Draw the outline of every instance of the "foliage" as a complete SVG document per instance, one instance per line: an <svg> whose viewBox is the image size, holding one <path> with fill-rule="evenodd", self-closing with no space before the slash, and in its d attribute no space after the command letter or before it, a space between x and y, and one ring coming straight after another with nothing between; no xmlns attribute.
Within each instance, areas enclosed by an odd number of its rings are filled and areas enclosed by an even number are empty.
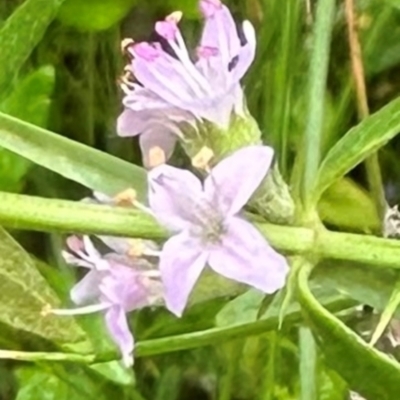
<svg viewBox="0 0 400 400"><path fill-rule="evenodd" d="M117 137L115 128L122 96L117 86L125 62L120 52L120 38L149 39L155 20L177 9L184 10L183 32L194 44L200 23L196 0L146 2L139 0L23 0L0 2L0 253L0 399L105 399L114 396L122 399L309 400L345 400L352 390L370 400L397 399L400 388L398 291L400 260L400 242L382 237L383 214L372 183L378 170L388 207L400 200L400 164L398 160L400 124L400 82L396 75L400 69L400 1L354 1L370 115L359 115L360 98L354 83L345 8L349 2L294 0L226 0L237 19L249 18L257 29L257 56L243 82L247 105L262 133L262 140L275 148L277 164L296 206L293 226L274 226L257 214L247 213L272 246L287 256L292 267L285 289L269 296L213 275L203 275L182 318L178 319L161 307L147 308L129 315L137 339L135 366L124 368L99 316L61 317L45 315L46 306L69 306L69 291L79 276L61 260L65 233L111 234L153 239L161 243L167 236L165 230L140 211L75 202L94 191L113 196L128 188L135 188L138 200L146 202L147 182L137 141ZM184 148L177 149L171 162L190 168ZM369 343L377 326L380 336L375 346ZM375 311L360 310L359 305L367 305Z"/></svg>

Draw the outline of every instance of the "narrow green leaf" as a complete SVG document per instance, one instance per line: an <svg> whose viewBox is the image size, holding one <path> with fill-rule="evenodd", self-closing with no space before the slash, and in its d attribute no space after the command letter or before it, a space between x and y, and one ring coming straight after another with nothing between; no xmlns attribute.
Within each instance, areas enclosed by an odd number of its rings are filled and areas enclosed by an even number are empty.
<svg viewBox="0 0 400 400"><path fill-rule="evenodd" d="M82 348L74 347L74 351L87 351L91 349L86 336L82 330L71 317L42 316L41 312L45 306L60 307L60 301L37 270L35 264L24 250L4 230L0 229L0 321L16 329L36 334L59 345L72 344L82 344Z"/></svg>
<svg viewBox="0 0 400 400"><path fill-rule="evenodd" d="M313 194L314 200L318 201L324 191L366 158L372 154L400 132L400 98L393 101L374 114L365 119L359 124L350 130L332 147L323 161L318 172L317 181Z"/></svg>
<svg viewBox="0 0 400 400"><path fill-rule="evenodd" d="M46 130L4 114L0 113L0 146L16 153L40 165L89 188L110 195L114 195L132 186L137 191L139 200L144 201L146 197L146 175L144 169L92 148L68 139Z"/></svg>
<svg viewBox="0 0 400 400"><path fill-rule="evenodd" d="M54 18L60 5L62 4L64 0L26 0L7 20L0 30L0 41L1 45L0 60L0 94L5 93L12 83L14 78L35 47L42 38L45 31Z"/></svg>
<svg viewBox="0 0 400 400"><path fill-rule="evenodd" d="M297 275L302 262L300 257L292 257L290 260L291 267L287 278L286 283L282 291L282 304L280 308L279 317L279 329L281 328L285 317L286 313L293 301L294 296L297 284Z"/></svg>
<svg viewBox="0 0 400 400"><path fill-rule="evenodd" d="M374 346L384 332L394 315L400 303L400 279L396 284L392 294L387 305L384 310L382 314L378 324L374 332L370 341L370 345Z"/></svg>
<svg viewBox="0 0 400 400"><path fill-rule="evenodd" d="M315 334L321 349L325 355L327 364L337 371L348 383L351 389L358 392L362 395L372 399L388 400L397 398L400 390L400 365L384 354L367 345L359 336L326 310L316 299L311 292L308 285L308 277L311 269L308 265L304 265L298 276L298 298Z"/></svg>

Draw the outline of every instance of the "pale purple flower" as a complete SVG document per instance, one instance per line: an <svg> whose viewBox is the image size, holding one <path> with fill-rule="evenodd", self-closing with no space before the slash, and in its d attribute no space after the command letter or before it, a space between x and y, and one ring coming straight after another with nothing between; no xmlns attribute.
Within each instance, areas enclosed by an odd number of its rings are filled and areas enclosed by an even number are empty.
<svg viewBox="0 0 400 400"><path fill-rule="evenodd" d="M164 287L166 306L177 315L181 315L196 282L207 264L216 272L226 277L249 285L266 293L272 293L281 288L284 284L288 269L285 258L272 249L257 229L238 214L260 184L270 168L273 156L273 149L265 146L250 146L239 150L223 160L213 168L203 183L191 172L164 165L159 166L148 172L149 190L149 203L152 211L161 223L176 233L165 244L161 253L159 266Z"/></svg>
<svg viewBox="0 0 400 400"><path fill-rule="evenodd" d="M159 281L159 272L148 268L148 264L145 260L122 258L119 254L109 253L103 256L96 250L90 239L86 236L81 240L73 235L67 241L70 252L64 250L63 255L68 263L89 269L88 273L72 288L70 295L74 303L81 306L87 306L70 310L51 310L50 312L60 315L72 315L103 311L107 328L113 340L120 350L124 364L130 366L133 362L134 338L130 330L126 316L128 312L154 304L158 301L161 294L161 285Z"/></svg>
<svg viewBox="0 0 400 400"><path fill-rule="evenodd" d="M117 129L119 135L126 136L141 134L140 143L146 161L149 149L156 145L162 148L168 157L172 152L177 137L181 135L178 123L187 122L192 125L199 120L207 120L225 129L228 128L232 113L244 115L243 93L239 83L254 59L256 43L254 28L249 21L244 21L241 27L243 41L239 36L236 25L229 10L218 0L200 0L200 8L205 19L204 28L194 61L189 53L177 24L180 18L180 13L173 13L164 20L156 23L155 30L168 44L169 52L165 51L160 43L144 42L130 44L127 49L132 58L131 64L127 68L139 83L126 82L122 86L126 94L123 102L125 109L118 120Z"/></svg>

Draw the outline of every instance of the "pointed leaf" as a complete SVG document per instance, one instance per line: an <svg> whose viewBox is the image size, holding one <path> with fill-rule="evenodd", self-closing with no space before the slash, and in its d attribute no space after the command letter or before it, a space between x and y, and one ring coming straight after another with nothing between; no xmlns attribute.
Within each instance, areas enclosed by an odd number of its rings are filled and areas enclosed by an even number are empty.
<svg viewBox="0 0 400 400"><path fill-rule="evenodd" d="M396 284L392 294L387 305L384 310L382 314L378 324L371 338L370 345L374 346L384 332L394 315L400 303L400 279Z"/></svg>
<svg viewBox="0 0 400 400"><path fill-rule="evenodd" d="M0 113L0 146L16 153L28 159L65 177L80 183L89 188L112 196L130 187L134 187L140 200L144 201L146 194L146 172L141 168L112 156L33 125L4 114Z"/></svg>
<svg viewBox="0 0 400 400"><path fill-rule="evenodd" d="M314 201L318 201L324 191L330 186L370 155L372 154L400 132L400 98L398 98L364 120L359 124L347 132L330 150L323 161L319 169L317 180L313 195Z"/></svg>

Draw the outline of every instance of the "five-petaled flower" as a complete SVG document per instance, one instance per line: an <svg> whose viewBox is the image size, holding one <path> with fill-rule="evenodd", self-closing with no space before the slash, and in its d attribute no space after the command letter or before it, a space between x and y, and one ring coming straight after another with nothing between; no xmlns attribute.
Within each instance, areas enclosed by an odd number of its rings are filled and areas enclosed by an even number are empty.
<svg viewBox="0 0 400 400"><path fill-rule="evenodd" d="M155 29L169 49L157 42L144 42L136 43L130 42L126 49L132 60L126 71L135 77L136 82L125 79L122 85L125 95L123 102L125 109L118 119L117 130L121 136L125 136L141 134L140 143L146 165L148 160L148 152L154 146L162 147L168 158L172 153L177 137L182 135L179 124L186 122L193 126L197 120L207 120L224 129L228 128L232 113L244 115L244 102L240 81L254 59L256 43L254 28L248 20L242 23L240 36L230 11L218 0L200 0L200 8L205 19L205 23L195 59L190 56L178 26L181 15L178 11L173 13L164 20L156 22Z"/></svg>
<svg viewBox="0 0 400 400"><path fill-rule="evenodd" d="M149 203L153 212L161 223L177 233L164 244L161 254L159 267L164 288L166 305L177 317L182 314L194 285L207 264L216 272L226 277L249 285L266 293L273 293L284 285L288 269L288 265L285 258L273 250L255 227L241 217L239 213L268 172L273 156L273 150L266 146L250 146L239 150L223 160L213 168L203 183L191 172L175 168L164 164L154 168L148 173L149 189Z"/></svg>
<svg viewBox="0 0 400 400"><path fill-rule="evenodd" d="M113 252L103 255L96 249L88 236L84 236L82 240L75 236L70 236L66 242L70 251L63 251L63 255L67 263L89 269L88 273L72 288L70 295L73 302L81 308L66 310L51 309L47 311L59 315L76 315L100 311L104 311L106 325L113 340L119 348L125 365L130 366L133 362L134 338L130 331L126 316L128 312L158 303L161 296L162 289L159 279L159 272L151 268L150 264L144 259L128 257Z"/></svg>

